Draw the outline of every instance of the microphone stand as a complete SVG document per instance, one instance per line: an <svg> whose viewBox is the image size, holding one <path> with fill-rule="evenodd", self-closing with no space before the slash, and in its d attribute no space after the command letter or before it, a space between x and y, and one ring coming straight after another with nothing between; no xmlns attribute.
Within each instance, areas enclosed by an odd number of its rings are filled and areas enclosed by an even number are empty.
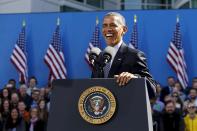
<svg viewBox="0 0 197 131"><path fill-rule="evenodd" d="M105 65L105 63L101 61L103 61L102 53L101 53L98 58L98 59L95 60L94 63L92 74L92 78L104 78L104 72L103 68Z"/></svg>

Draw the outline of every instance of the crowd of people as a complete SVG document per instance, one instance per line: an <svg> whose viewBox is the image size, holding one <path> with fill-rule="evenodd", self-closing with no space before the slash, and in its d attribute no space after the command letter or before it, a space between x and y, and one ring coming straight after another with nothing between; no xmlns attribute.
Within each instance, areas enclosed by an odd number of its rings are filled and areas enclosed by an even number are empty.
<svg viewBox="0 0 197 131"><path fill-rule="evenodd" d="M157 84L157 97L153 99L151 99L152 110L153 120L154 131L197 131L197 81L197 77L193 78L192 82L192 86L185 89L183 89L180 83L173 77L168 77L167 81L168 85L169 86L163 87L162 88L160 84Z"/></svg>
<svg viewBox="0 0 197 131"><path fill-rule="evenodd" d="M35 77L31 77L29 80L28 84L24 84L20 83L18 88L16 88L16 82L14 79L10 79L3 89L1 89L0 94L0 131L46 131L48 117L50 104L51 87L50 85L46 87L40 88L37 87L37 80Z"/></svg>
<svg viewBox="0 0 197 131"><path fill-rule="evenodd" d="M19 84L19 88L16 88L16 82L14 79L10 79L6 85L1 89L0 94L0 131L46 131L47 123L49 112L50 104L51 88L50 83L47 87L39 88L37 86L37 79L34 77L30 77L28 84ZM176 81L174 77L168 77L167 82L169 86L163 87L158 83L156 87L157 91L157 97L150 100L152 108L153 121L153 125L154 131L197 131L197 77L193 78L192 86L185 89L182 88L180 83Z"/></svg>

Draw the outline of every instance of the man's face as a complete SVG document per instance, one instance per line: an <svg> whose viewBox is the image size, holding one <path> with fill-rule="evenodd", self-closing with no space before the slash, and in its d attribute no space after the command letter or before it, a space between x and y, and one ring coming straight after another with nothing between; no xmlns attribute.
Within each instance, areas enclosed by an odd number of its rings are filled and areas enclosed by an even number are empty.
<svg viewBox="0 0 197 131"><path fill-rule="evenodd" d="M16 120L17 119L19 114L18 113L16 109L14 109L11 111L11 115L12 119Z"/></svg>
<svg viewBox="0 0 197 131"><path fill-rule="evenodd" d="M45 101L43 100L41 101L40 101L39 105L40 109L44 109L45 107Z"/></svg>
<svg viewBox="0 0 197 131"><path fill-rule="evenodd" d="M21 88L20 86L19 91L21 95L25 95L26 93L27 87L25 85L21 85Z"/></svg>
<svg viewBox="0 0 197 131"><path fill-rule="evenodd" d="M34 91L32 94L32 97L36 102L39 98L40 92L38 91Z"/></svg>
<svg viewBox="0 0 197 131"><path fill-rule="evenodd" d="M18 106L19 111L24 111L26 107L25 103L24 102L20 102L19 101Z"/></svg>
<svg viewBox="0 0 197 131"><path fill-rule="evenodd" d="M197 93L197 91L195 90L190 90L190 91L189 95L191 99L196 99Z"/></svg>
<svg viewBox="0 0 197 131"><path fill-rule="evenodd" d="M106 16L103 21L102 30L103 35L108 46L114 46L119 43L122 38L124 34L127 30L127 27L121 24L120 22L120 18L116 16Z"/></svg>
<svg viewBox="0 0 197 131"><path fill-rule="evenodd" d="M175 82L174 78L168 78L168 85L172 87L174 86Z"/></svg>
<svg viewBox="0 0 197 131"><path fill-rule="evenodd" d="M3 108L5 109L9 109L9 101L7 100L5 100L3 104Z"/></svg>
<svg viewBox="0 0 197 131"><path fill-rule="evenodd" d="M11 97L11 101L14 103L18 103L19 99L18 95L15 93L13 93Z"/></svg>
<svg viewBox="0 0 197 131"><path fill-rule="evenodd" d="M32 109L30 115L31 113L31 118L37 118L38 116L38 109L36 108L34 108Z"/></svg>
<svg viewBox="0 0 197 131"><path fill-rule="evenodd" d="M192 88L197 89L197 81L193 83Z"/></svg>
<svg viewBox="0 0 197 131"><path fill-rule="evenodd" d="M190 114L195 114L196 110L195 104L193 103L189 103L187 109L187 110L189 113Z"/></svg>
<svg viewBox="0 0 197 131"><path fill-rule="evenodd" d="M160 84L157 84L156 86L156 90L159 95L162 89Z"/></svg>
<svg viewBox="0 0 197 131"><path fill-rule="evenodd" d="M12 85L15 86L16 84L17 83L13 80L11 80L7 83Z"/></svg>
<svg viewBox="0 0 197 131"><path fill-rule="evenodd" d="M167 104L165 108L165 109L168 114L172 114L175 110L175 105L174 104L170 102L170 103Z"/></svg>
<svg viewBox="0 0 197 131"><path fill-rule="evenodd" d="M3 89L3 97L8 97L8 93L9 94L7 89Z"/></svg>
<svg viewBox="0 0 197 131"><path fill-rule="evenodd" d="M31 80L30 78L29 85L31 87L35 87L36 85L36 81L33 77Z"/></svg>
<svg viewBox="0 0 197 131"><path fill-rule="evenodd" d="M180 83L175 83L175 85L174 85L177 90L180 91L181 90L181 86Z"/></svg>

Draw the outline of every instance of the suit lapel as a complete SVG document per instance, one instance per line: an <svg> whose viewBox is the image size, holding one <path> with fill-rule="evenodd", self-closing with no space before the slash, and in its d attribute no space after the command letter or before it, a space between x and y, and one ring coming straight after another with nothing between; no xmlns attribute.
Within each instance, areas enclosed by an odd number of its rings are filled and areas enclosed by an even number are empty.
<svg viewBox="0 0 197 131"><path fill-rule="evenodd" d="M124 60L125 55L124 55L126 51L127 47L125 43L123 42L120 47L117 53L116 54L110 69L108 76L109 78L113 78L115 74L116 76L118 74L116 74L119 69L121 65L123 60Z"/></svg>

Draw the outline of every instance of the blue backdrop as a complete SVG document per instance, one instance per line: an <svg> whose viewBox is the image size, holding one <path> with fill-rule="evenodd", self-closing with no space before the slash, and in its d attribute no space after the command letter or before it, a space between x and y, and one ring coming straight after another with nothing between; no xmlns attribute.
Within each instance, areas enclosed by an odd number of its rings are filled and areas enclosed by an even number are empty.
<svg viewBox="0 0 197 131"><path fill-rule="evenodd" d="M61 20L61 31L64 48L65 57L68 74L68 78L89 78L91 73L84 59L84 55L85 53L95 27L95 22L97 15L100 22L100 28L102 24L103 15L107 12L85 12L75 13L47 13L25 14L8 14L0 15L0 88L2 88L10 78L18 79L18 74L14 67L10 61L10 57L22 26L22 21L25 20L27 25L26 31L27 37L28 66L29 70L29 76L35 75L38 78L39 86L43 86L47 83L49 71L43 59L56 26L56 20L59 16ZM166 11L160 10L150 10L146 11L134 10L129 11L120 11L126 18L129 30L123 40L128 43L131 35L133 23L133 17L135 13L138 17L139 49L145 52L148 59L148 65L152 74L155 79L164 85L166 84L166 78L171 75L176 76L166 61L166 55L173 32L175 30L176 16L179 15L180 19L183 46L185 51L185 56L188 68L188 75L191 82L192 77L197 76L197 51L195 51L197 48L197 10L170 10ZM103 38L102 37L101 39L103 48L105 45Z"/></svg>

